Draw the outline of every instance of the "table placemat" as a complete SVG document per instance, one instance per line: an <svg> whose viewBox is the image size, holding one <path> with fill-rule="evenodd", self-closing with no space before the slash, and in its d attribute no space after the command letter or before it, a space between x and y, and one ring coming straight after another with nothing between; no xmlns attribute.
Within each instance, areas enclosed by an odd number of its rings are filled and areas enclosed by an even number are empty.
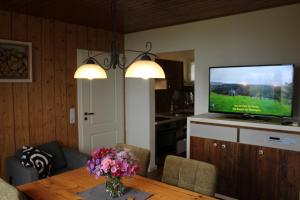
<svg viewBox="0 0 300 200"><path fill-rule="evenodd" d="M84 199L87 200L126 200L130 197L134 198L134 200L145 200L149 198L152 194L144 192L134 188L127 187L126 190L125 194L123 196L114 198L110 197L109 192L108 194L105 190L105 184L102 184L90 189L89 189L85 191L79 192L76 194L78 195Z"/></svg>

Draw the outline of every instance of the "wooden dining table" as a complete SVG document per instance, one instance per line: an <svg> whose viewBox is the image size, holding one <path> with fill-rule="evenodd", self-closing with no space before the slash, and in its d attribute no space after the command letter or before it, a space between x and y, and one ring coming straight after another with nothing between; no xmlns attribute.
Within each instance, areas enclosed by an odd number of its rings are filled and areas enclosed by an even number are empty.
<svg viewBox="0 0 300 200"><path fill-rule="evenodd" d="M91 177L85 167L79 169L73 170L68 172L53 176L26 184L18 186L17 188L24 193L35 200L78 200L83 199L76 193L87 190L101 184L105 183L105 179L103 176L96 180L92 175ZM160 199L165 200L213 200L214 198L210 197L197 193L177 187L173 186L154 180L137 175L133 177L127 178L121 178L125 186L135 188L152 194L149 199L152 200Z"/></svg>

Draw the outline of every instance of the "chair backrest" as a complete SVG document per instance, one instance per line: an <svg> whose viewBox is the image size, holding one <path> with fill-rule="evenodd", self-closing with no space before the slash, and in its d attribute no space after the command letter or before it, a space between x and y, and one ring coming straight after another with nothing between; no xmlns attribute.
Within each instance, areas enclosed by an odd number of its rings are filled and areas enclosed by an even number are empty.
<svg viewBox="0 0 300 200"><path fill-rule="evenodd" d="M214 196L216 184L217 171L215 166L211 164L199 161L184 158L176 156L167 156L165 161L163 173L162 182L176 186L196 192L210 196Z"/></svg>
<svg viewBox="0 0 300 200"><path fill-rule="evenodd" d="M4 180L0 178L0 199L3 200L26 200L26 197L14 187L5 182Z"/></svg>
<svg viewBox="0 0 300 200"><path fill-rule="evenodd" d="M119 144L116 145L116 148L125 149L129 149L139 160L141 167L141 169L139 173L138 174L142 176L147 176L148 172L148 170L150 159L150 151L146 149L139 147L131 145L119 143Z"/></svg>

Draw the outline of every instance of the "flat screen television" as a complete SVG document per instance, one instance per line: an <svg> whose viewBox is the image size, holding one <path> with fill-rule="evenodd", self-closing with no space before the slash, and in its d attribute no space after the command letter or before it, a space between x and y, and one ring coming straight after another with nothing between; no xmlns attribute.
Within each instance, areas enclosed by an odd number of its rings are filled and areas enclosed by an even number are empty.
<svg viewBox="0 0 300 200"><path fill-rule="evenodd" d="M290 64L283 64L281 65L272 65L250 66L215 67L210 67L209 70L209 112L222 113L229 113L249 115L256 115L280 117L292 117L293 84L294 76L294 65Z"/></svg>

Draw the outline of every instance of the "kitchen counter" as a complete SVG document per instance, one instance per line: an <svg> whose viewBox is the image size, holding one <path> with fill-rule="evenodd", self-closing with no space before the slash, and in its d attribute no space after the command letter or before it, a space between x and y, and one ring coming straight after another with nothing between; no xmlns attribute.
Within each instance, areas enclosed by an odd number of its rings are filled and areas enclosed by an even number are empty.
<svg viewBox="0 0 300 200"><path fill-rule="evenodd" d="M187 119L188 116L178 116L168 117L161 115L163 116L159 115L156 115L156 119L159 118L159 120L156 120L155 125L166 124L166 123L175 122L175 121Z"/></svg>
<svg viewBox="0 0 300 200"><path fill-rule="evenodd" d="M166 155L177 155L186 156L186 142L187 144L186 135L186 130L187 118L193 114L192 112L188 112L184 110L178 111L171 113L162 113L156 114L155 130L156 162L156 166L163 166L165 159Z"/></svg>
<svg viewBox="0 0 300 200"><path fill-rule="evenodd" d="M179 111L172 113L160 113L155 115L155 125L166 124L166 123L175 122L175 121L187 119L187 117L189 117L193 116L193 112L189 111L181 110L183 111Z"/></svg>

